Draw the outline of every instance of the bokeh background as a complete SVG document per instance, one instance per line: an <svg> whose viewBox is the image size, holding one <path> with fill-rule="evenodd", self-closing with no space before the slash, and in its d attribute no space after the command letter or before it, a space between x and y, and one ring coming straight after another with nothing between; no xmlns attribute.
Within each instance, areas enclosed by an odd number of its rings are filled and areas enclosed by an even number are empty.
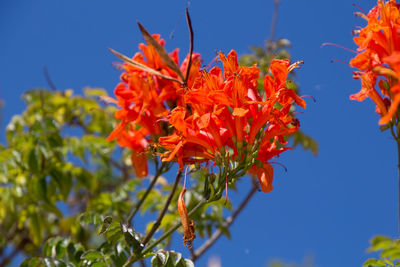
<svg viewBox="0 0 400 267"><path fill-rule="evenodd" d="M380 133L374 104L368 99L361 103L349 100L349 95L359 90L360 83L352 79L352 69L345 64L331 61L336 58L348 62L355 54L335 46L320 47L324 42L332 42L353 49L352 31L356 25L364 26L366 22L352 14L360 10L347 0L325 1L311 0L305 1L281 0L276 36L290 39L292 60L305 60L297 78L302 94L312 95L316 100L315 104L309 97L307 111L298 115L303 130L319 141L320 149L318 157L299 148L283 154L279 160L288 170L275 166L274 191L268 194L258 193L232 226L232 239L222 238L197 262L198 266L206 266L210 258L218 256L223 266L265 266L270 260L278 258L290 262L302 263L305 258L313 260L316 266L332 267L341 266L360 266L370 255L366 254L369 239L378 233L394 237L398 234L396 147L388 132ZM187 1L148 1L120 0L114 1L0 0L0 98L4 103L1 113L0 142L4 142L4 130L11 117L25 109L20 95L28 89L48 87L42 69L46 66L53 82L60 89L73 88L77 94L86 86L106 88L111 95L121 73L111 64L118 61L106 48L111 47L127 55L132 55L138 50L137 45L143 41L136 24L138 20L152 33L160 33L166 41L168 52L180 46L182 56L188 52L188 34L184 14ZM273 0L223 1L193 1L189 5L195 36L195 51L201 53L207 65L215 56L215 51L228 52L234 48L239 55L249 53L251 44L261 46L269 36L273 6ZM246 177L238 183L242 194L233 198L234 202L244 196L250 184ZM355 2L367 12L377 2L370 0ZM180 240L172 247L178 251L186 251Z"/></svg>

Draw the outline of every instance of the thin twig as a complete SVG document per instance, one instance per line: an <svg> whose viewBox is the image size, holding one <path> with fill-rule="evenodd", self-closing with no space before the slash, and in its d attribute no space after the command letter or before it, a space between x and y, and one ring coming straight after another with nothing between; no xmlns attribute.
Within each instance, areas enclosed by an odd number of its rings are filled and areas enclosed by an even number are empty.
<svg viewBox="0 0 400 267"><path fill-rule="evenodd" d="M400 235L400 140L398 136L397 136L395 132L394 127L395 121L391 122L390 129L391 133L397 144L398 162L397 168L398 168L398 205L399 203L398 211L398 215L399 219L398 223L399 237ZM397 123L396 124L397 126Z"/></svg>
<svg viewBox="0 0 400 267"><path fill-rule="evenodd" d="M193 48L194 44L194 37L192 25L191 20L188 9L188 7L186 7L186 17L189 30L190 38L190 44L189 55L189 59L187 68L185 78L185 84L187 85L188 80L192 61Z"/></svg>
<svg viewBox="0 0 400 267"><path fill-rule="evenodd" d="M16 255L28 244L32 242L31 241L28 237L24 237L19 243L19 244L15 246L11 252L7 256L2 259L0 263L0 267L4 267L8 265L9 262L13 260Z"/></svg>
<svg viewBox="0 0 400 267"><path fill-rule="evenodd" d="M182 175L182 171L178 171L176 178L168 198L163 208L160 212L158 217L156 221L153 225L151 229L147 234L142 242L142 245L146 245L151 238L154 234L161 224L161 222L170 204L175 193L181 177Z"/></svg>
<svg viewBox="0 0 400 267"><path fill-rule="evenodd" d="M399 219L398 223L399 237L400 235L400 139L396 134L394 130L394 127L393 122L390 127L391 133L397 144L398 162L397 169L398 167L398 205L399 203L398 212ZM397 122L396 125L398 125Z"/></svg>
<svg viewBox="0 0 400 267"><path fill-rule="evenodd" d="M156 183L158 179L163 173L165 171L164 169L167 165L168 164L163 163L157 171L145 193L137 204L131 211L128 216L126 220L126 225L127 223L130 227L131 225L131 221L132 219L136 214L139 210L144 201L147 197L152 189Z"/></svg>
<svg viewBox="0 0 400 267"><path fill-rule="evenodd" d="M43 73L46 81L52 91L56 91L57 89L57 88L53 82L48 72L48 70L46 66L44 66L43 69Z"/></svg>
<svg viewBox="0 0 400 267"><path fill-rule="evenodd" d="M280 1L281 0L274 0L274 10L271 25L270 36L268 40L267 41L267 51L272 51L273 49L272 45L275 38L276 28L277 26L278 12Z"/></svg>
<svg viewBox="0 0 400 267"><path fill-rule="evenodd" d="M142 267L146 267L145 261L143 259L139 261L141 266Z"/></svg>
<svg viewBox="0 0 400 267"><path fill-rule="evenodd" d="M250 200L258 190L258 189L255 183L253 183L253 185L251 189L245 198L236 210L235 210L231 216L224 220L223 225L223 227L229 227L234 221L248 203ZM204 242L202 246L197 249L193 252L191 260L194 262L201 256L220 238L223 233L221 230L216 230L208 240Z"/></svg>
<svg viewBox="0 0 400 267"><path fill-rule="evenodd" d="M398 202L399 206L398 210L399 222L398 221L399 227L399 237L400 235L400 140L398 139L396 139L397 144L398 156L398 176L399 174L398 181Z"/></svg>
<svg viewBox="0 0 400 267"><path fill-rule="evenodd" d="M18 247L14 247L13 251L8 255L2 259L0 263L0 267L8 266L6 265L20 252L20 248Z"/></svg>

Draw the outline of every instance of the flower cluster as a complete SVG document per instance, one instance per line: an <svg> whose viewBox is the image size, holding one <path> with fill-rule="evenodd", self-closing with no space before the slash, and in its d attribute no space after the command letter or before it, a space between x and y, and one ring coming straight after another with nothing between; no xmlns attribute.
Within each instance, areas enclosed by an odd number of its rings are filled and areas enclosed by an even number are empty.
<svg viewBox="0 0 400 267"><path fill-rule="evenodd" d="M108 138L109 141L116 139L119 145L123 147L129 147L132 151L132 163L138 177L145 177L148 173L148 169L146 153L149 145L157 141L158 137L168 135L168 126L163 119L169 114L170 108L174 108L177 104L182 102L183 96L183 90L181 86L173 81L162 78L145 71L128 63L123 63L122 68L126 71L121 74L121 81L116 87L114 93L118 101L113 101L121 108L116 112L115 117L121 121ZM136 53L132 59L146 66L172 78L177 78L177 74L169 68L156 51L153 46L140 43L139 48L143 53ZM187 84L190 87L199 70L201 61L199 54L194 54ZM179 65L178 48L168 55L177 64ZM188 58L187 56L180 67L181 71L185 73L188 66ZM165 41L156 34L152 37L164 47Z"/></svg>
<svg viewBox="0 0 400 267"><path fill-rule="evenodd" d="M293 101L305 109L306 103L292 90L287 88L286 83L287 74L297 65L290 65L289 60L272 60L270 67L271 75L265 76L264 83L263 98L257 89L257 81L260 71L257 66L243 67L238 65L236 52L232 50L227 56L219 52L219 57L223 64L224 72L218 67L214 67L209 72L203 71L196 79L192 87L185 90L183 105L177 107L171 111L169 122L175 129L174 134L159 138L159 144L168 150L161 156L163 161L176 160L182 169L185 164L191 164L210 160L219 165L228 166L230 162L253 162L249 172L257 175L263 192L268 192L272 190L273 167L267 162L290 147L283 147L287 143L284 137L294 133L298 130L299 126L298 120L289 115Z"/></svg>
<svg viewBox="0 0 400 267"><path fill-rule="evenodd" d="M361 13L356 13L369 23L363 28L354 32L358 35L354 37L354 41L358 46L359 53L350 61L350 65L359 69L354 74L353 78L361 80L361 91L349 97L354 100L363 101L366 97L370 97L375 103L377 112L381 115L380 124L388 124L396 114L400 100L400 86L399 82L400 72L400 17L399 6L395 0L385 1L379 0L374 8L366 15ZM377 83L380 90L375 90Z"/></svg>
<svg viewBox="0 0 400 267"><path fill-rule="evenodd" d="M297 95L294 90L287 88L287 76L299 63L290 64L289 60L273 60L270 65L270 75L265 75L263 90L257 90L260 71L257 66L245 67L238 65L236 52L232 50L227 56L219 52L219 58L222 62L224 68L214 67L208 71L200 69L200 55L193 54L189 77L181 83L172 80L168 80L126 63L123 65L125 70L121 77L122 82L116 87L115 91L120 109L115 115L121 122L109 137L110 140L116 138L120 145L131 148L133 152L132 160L138 176L145 176L147 172L145 151L151 142L156 143L162 162L177 161L181 170L188 164L212 163L226 170L241 165L241 170L257 175L263 192L268 192L272 190L273 169L269 161L288 149L286 137L296 132L299 127L299 121L290 114L293 103L305 108L305 101ZM176 73L167 66L151 45L140 44L143 54L138 53L133 58L134 62L139 62L169 77L179 79ZM169 56L178 64L177 49ZM188 56L180 68L182 73L186 72ZM153 36L162 46L164 42L157 34Z"/></svg>

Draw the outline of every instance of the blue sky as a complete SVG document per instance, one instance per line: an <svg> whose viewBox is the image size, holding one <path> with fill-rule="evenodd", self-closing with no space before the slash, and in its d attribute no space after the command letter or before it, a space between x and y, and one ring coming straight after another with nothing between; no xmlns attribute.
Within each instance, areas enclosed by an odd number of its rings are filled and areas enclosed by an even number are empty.
<svg viewBox="0 0 400 267"><path fill-rule="evenodd" d="M288 169L287 173L279 167L275 168L274 189L270 194L258 193L232 227L232 241L223 238L198 262L200 266L205 266L210 256L219 255L223 266L263 266L271 259L279 258L291 262L301 262L305 256L313 256L317 267L358 266L367 258L368 241L373 235L382 234L394 237L398 234L396 147L388 132L380 133L375 107L369 99L361 103L349 100L349 95L359 91L360 83L352 79L352 69L343 63L331 63L332 59L350 60L355 54L336 47L320 47L323 42L332 42L354 49L351 32L356 25L365 25L361 18L354 17L353 12L358 10L348 0L325 1L297 1L281 0L276 37L288 38L293 44L291 51L293 60L305 60L297 76L302 94L312 95L318 101L314 104L309 98L306 112L299 115L302 129L319 141L320 154L316 157L299 149L282 154L280 160ZM4 140L4 129L11 117L25 109L19 96L28 89L47 86L43 73L43 65L47 68L58 89L72 88L78 93L86 86L106 88L111 95L120 74L111 64L118 61L106 48L111 47L127 55L133 55L142 39L135 21L139 21L152 33L160 33L166 39L168 51L180 46L182 55L188 51L188 37L184 15L186 1L102 1L20 0L10 1L2 0L0 4L0 97L5 103L2 113L0 140ZM273 0L223 1L202 0L189 3L195 35L195 51L200 52L207 64L215 55L215 51L228 52L233 48L240 54L248 53L250 45L262 45L269 35L273 4ZM357 4L367 11L377 2L358 0ZM244 196L248 185L245 177L240 185ZM179 242L175 248L178 252L185 250Z"/></svg>

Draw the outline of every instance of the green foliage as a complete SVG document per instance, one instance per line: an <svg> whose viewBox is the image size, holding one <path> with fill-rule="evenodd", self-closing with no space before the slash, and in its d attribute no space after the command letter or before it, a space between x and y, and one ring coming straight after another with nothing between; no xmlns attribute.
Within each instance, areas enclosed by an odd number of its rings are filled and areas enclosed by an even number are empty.
<svg viewBox="0 0 400 267"><path fill-rule="evenodd" d="M371 267L400 266L400 240L396 239L392 239L388 237L382 236L377 236L370 240L371 245L368 251L371 252L379 252L379 258L372 258L367 260L363 265L365 267Z"/></svg>
<svg viewBox="0 0 400 267"><path fill-rule="evenodd" d="M21 266L122 266L131 260L136 261L152 256L153 266L193 266L192 262L182 258L180 253L161 250L155 254L151 252L142 255L144 234L136 232L125 220L130 211L144 194L142 184L148 179L136 179L130 161L130 151L117 148L115 142L109 142L105 139L117 124L113 116L115 109L111 106L101 106L98 98L106 95L104 90L86 88L83 96L74 95L71 89L63 92L57 91L33 90L24 94L23 98L27 104L26 110L21 114L13 117L6 130L6 144L0 148L0 256L5 250L6 246L16 248L28 257ZM211 236L212 232L219 228L228 238L230 234L224 220L224 209L231 209L229 201L222 200L205 205L192 216L196 223L196 234L205 238ZM164 205L172 187L162 175L140 208L141 213L157 214ZM186 207L190 210L204 198L204 190L205 180L211 178L215 184L215 175L210 175L206 169L191 170L194 179L191 183L191 190L186 193ZM177 211L178 193L176 192L158 231L166 231L180 223ZM169 238L159 243L156 249L164 249L171 239Z"/></svg>
<svg viewBox="0 0 400 267"><path fill-rule="evenodd" d="M182 255L173 251L157 251L151 260L151 263L153 267L162 267L160 266L169 267L194 267L194 266L193 262L187 259L182 258Z"/></svg>
<svg viewBox="0 0 400 267"><path fill-rule="evenodd" d="M302 263L301 264L291 263L286 263L280 260L274 260L270 261L267 265L269 267L313 267L315 266L314 259L313 257L305 257Z"/></svg>
<svg viewBox="0 0 400 267"><path fill-rule="evenodd" d="M14 116L6 129L7 145L0 147L0 237L0 250L4 251L5 246L15 246L28 255L34 255L46 240L51 236L71 236L71 242L77 242L86 247L94 241L91 227L80 224L78 218L82 212L87 211L95 217L107 215L122 219L129 210L132 203L129 195L141 181L127 179L132 172L132 168L126 164L114 142L107 142L105 138L112 130L116 122L111 114L116 110L112 107L103 107L99 105L99 97L106 94L104 90L86 88L84 96L74 96L72 90L52 92L44 90L32 90L22 96L28 106L23 114ZM47 258L43 258L42 262L52 262L55 256L44 253Z"/></svg>
<svg viewBox="0 0 400 267"><path fill-rule="evenodd" d="M269 65L272 59L290 59L290 54L288 50L291 45L290 41L286 39L280 39L275 42L268 42L266 46L267 47L255 46L250 47L252 53L247 55L240 56L239 62L241 65L250 66L255 64L261 69L261 73L260 77L263 77L269 73ZM306 134L303 131L299 130L293 135L289 137L293 140L293 148L299 145L305 149L311 151L314 155L318 155L318 143L311 137ZM296 74L294 70L289 74L288 80L292 80L287 84L287 87L299 92L299 87L297 83L293 81ZM258 80L258 87L261 92L264 87L264 80L260 78ZM292 113L294 110L294 105L292 108Z"/></svg>

